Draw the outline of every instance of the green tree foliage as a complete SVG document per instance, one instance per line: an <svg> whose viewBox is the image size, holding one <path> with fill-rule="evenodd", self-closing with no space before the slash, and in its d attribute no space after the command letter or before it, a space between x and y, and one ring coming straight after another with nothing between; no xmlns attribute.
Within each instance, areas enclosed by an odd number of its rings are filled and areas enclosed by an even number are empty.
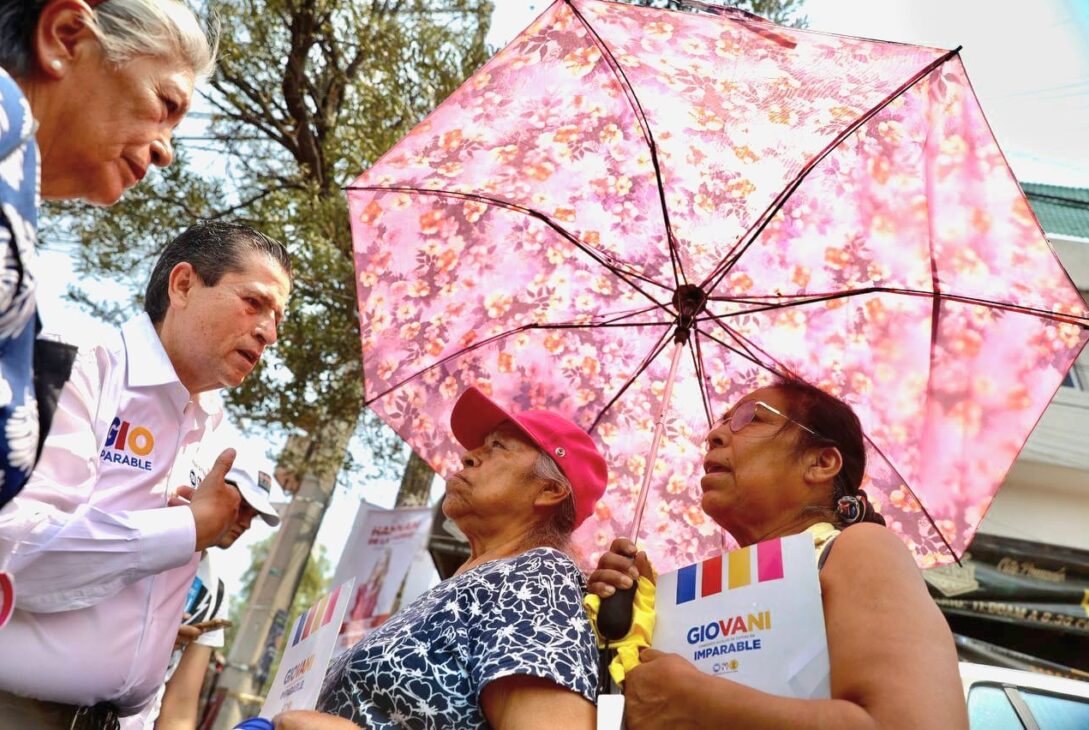
<svg viewBox="0 0 1089 730"><path fill-rule="evenodd" d="M289 631L299 616L320 599L329 589L332 576L332 568L324 547L319 545L311 554L301 578L290 609L285 631ZM249 602L257 579L268 557L275 535L273 535L263 541L250 546L250 565L242 576L242 588L238 595L231 596L229 615L232 625L226 629L224 654L229 653L231 646L242 620L245 607ZM269 681L274 678L280 659L279 652L269 673Z"/></svg>
<svg viewBox="0 0 1089 730"><path fill-rule="evenodd" d="M131 191L120 204L107 210L76 206L53 207L50 230L62 230L79 242L77 268L87 280L115 279L134 287L144 281L161 246L196 218L228 218L246 222L288 244L296 270L295 287L278 345L244 386L227 394L236 414L257 422L314 434L331 422L356 423L361 411L362 381L352 252L346 200L342 188L424 117L488 57L484 41L493 8L489 0L238 0L213 4L222 28L219 63L204 105L212 108L203 135L180 140L176 164ZM400 454L388 430L385 442L372 449L377 455ZM94 307L95 297L85 291L75 297ZM374 416L367 416L372 435L379 433Z"/></svg>

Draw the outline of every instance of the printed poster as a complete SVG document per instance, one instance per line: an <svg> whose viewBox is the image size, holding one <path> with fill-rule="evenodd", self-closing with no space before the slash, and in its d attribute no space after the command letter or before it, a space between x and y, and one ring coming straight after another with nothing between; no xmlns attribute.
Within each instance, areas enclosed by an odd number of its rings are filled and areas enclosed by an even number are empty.
<svg viewBox="0 0 1089 730"><path fill-rule="evenodd" d="M427 539L430 530L432 510L428 507L387 510L362 504L334 577L334 585L354 577L355 585L334 651L336 655L352 646L389 617L402 584L417 552Z"/></svg>
<svg viewBox="0 0 1089 730"><path fill-rule="evenodd" d="M652 647L681 655L704 672L729 679L777 695L801 698L830 698L829 661L819 581L811 535L804 533L747 546L659 576L657 592L657 621Z"/></svg>
<svg viewBox="0 0 1089 730"><path fill-rule="evenodd" d="M354 579L350 579L317 602L298 618L288 634L283 655L274 680L260 712L260 717L271 719L281 712L296 709L314 709L317 701L354 583Z"/></svg>

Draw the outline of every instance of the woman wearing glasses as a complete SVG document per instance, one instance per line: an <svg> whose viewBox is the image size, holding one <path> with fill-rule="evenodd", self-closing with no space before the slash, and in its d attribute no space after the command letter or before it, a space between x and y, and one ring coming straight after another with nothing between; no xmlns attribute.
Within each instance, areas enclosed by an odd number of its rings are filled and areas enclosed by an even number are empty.
<svg viewBox="0 0 1089 730"><path fill-rule="evenodd" d="M43 340L35 344L36 238L38 199L76 199L103 206L115 204L129 188L139 183L152 166L165 167L173 161L172 131L188 111L195 83L211 72L216 50L192 11L180 0L27 0L0 2L0 509L23 487L35 463L40 440L48 429L53 402L37 403L35 388L47 382L58 390L68 376L74 354Z"/></svg>
<svg viewBox="0 0 1089 730"><path fill-rule="evenodd" d="M803 700L774 696L700 671L682 657L646 649L625 682L627 728L633 730L648 728L834 728L968 728L952 633L930 598L910 553L870 505L860 486L865 469L865 447L859 420L848 405L814 387L798 381L783 381L744 396L708 435L702 482L702 509L743 546L806 531L815 537L831 666L831 700ZM590 578L590 590L603 597L630 586L633 577L650 574L647 558L626 539L617 539Z"/></svg>

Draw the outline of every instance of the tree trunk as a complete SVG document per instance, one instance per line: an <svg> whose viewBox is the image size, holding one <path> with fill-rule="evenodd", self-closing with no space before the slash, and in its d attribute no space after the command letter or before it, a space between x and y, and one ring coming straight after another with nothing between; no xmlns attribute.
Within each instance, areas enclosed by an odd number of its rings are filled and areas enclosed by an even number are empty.
<svg viewBox="0 0 1089 730"><path fill-rule="evenodd" d="M281 465L288 465L282 481L289 490L293 481L297 490L284 515L266 561L258 577L231 648L217 691L224 696L213 727L217 730L228 730L245 718L256 715L261 706L260 689L254 678L277 610L289 611L336 481L336 476L356 424L333 423L315 438L291 436L281 456Z"/></svg>
<svg viewBox="0 0 1089 730"><path fill-rule="evenodd" d="M428 504L431 487L435 473L428 463L421 458L413 451L410 455L404 470L396 502L396 507L407 507L424 506Z"/></svg>

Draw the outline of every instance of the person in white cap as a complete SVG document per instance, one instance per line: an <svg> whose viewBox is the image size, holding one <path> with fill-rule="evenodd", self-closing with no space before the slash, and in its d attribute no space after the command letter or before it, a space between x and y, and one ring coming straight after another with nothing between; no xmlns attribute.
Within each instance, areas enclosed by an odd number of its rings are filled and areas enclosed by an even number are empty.
<svg viewBox="0 0 1089 730"><path fill-rule="evenodd" d="M207 549L202 555L186 604L185 620L179 630L177 644L167 669L166 680L155 701L140 715L122 719L121 726L123 730L142 728L162 730L189 729L197 727L200 693L212 653L224 645L229 600L215 569L215 561ZM261 467L256 455L240 449L232 468L224 481L237 488L241 496L237 518L216 544L216 548L227 549L250 528L253 519L258 516L270 527L279 526L280 518L270 499L272 475Z"/></svg>

